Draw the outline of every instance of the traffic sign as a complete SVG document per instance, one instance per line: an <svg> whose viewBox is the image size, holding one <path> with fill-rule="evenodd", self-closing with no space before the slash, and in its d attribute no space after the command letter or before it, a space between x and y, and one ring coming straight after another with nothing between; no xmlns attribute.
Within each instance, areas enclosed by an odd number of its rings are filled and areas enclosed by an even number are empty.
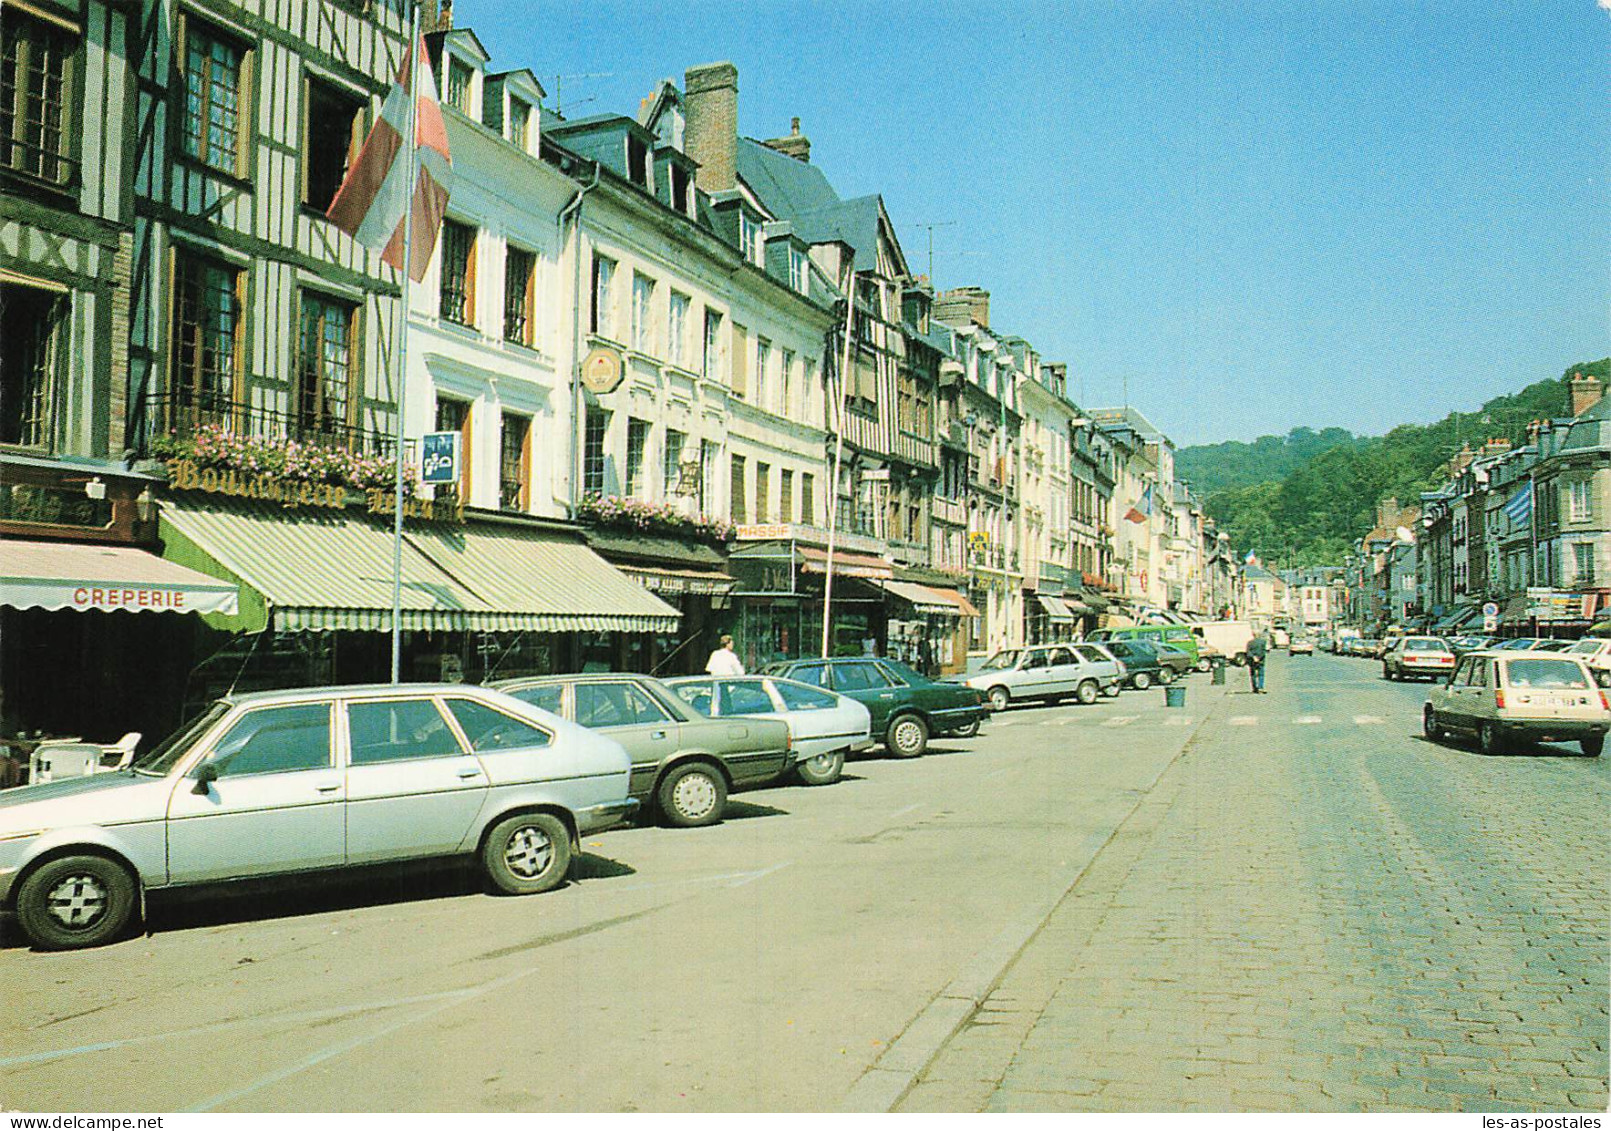
<svg viewBox="0 0 1611 1131"><path fill-rule="evenodd" d="M1497 603L1491 601L1484 603L1481 611L1485 618L1493 618L1498 616L1500 612L1500 608Z"/></svg>
<svg viewBox="0 0 1611 1131"><path fill-rule="evenodd" d="M460 446L461 434L457 431L425 433L422 438L421 453L421 481L430 484L453 484L459 480Z"/></svg>

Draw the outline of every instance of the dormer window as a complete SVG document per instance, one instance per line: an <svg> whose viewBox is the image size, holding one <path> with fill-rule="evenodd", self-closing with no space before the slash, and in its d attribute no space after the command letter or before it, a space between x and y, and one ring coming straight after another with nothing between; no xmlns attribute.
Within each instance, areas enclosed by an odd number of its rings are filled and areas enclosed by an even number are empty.
<svg viewBox="0 0 1611 1131"><path fill-rule="evenodd" d="M807 257L804 251L796 247L791 246L789 250L789 260L790 284L793 289L802 294L808 294L808 280Z"/></svg>
<svg viewBox="0 0 1611 1131"><path fill-rule="evenodd" d="M679 165L672 163L670 171L670 180L671 202L673 209L686 214L690 211L688 203L689 187L689 175L686 169Z"/></svg>
<svg viewBox="0 0 1611 1131"><path fill-rule="evenodd" d="M445 92L447 102L462 113L469 115L471 111L470 102L473 71L469 65L449 55L449 61Z"/></svg>
<svg viewBox="0 0 1611 1131"><path fill-rule="evenodd" d="M627 154L628 176L632 182L646 189L650 187L648 171L648 147L641 139L631 135L627 139Z"/></svg>
<svg viewBox="0 0 1611 1131"><path fill-rule="evenodd" d="M531 106L523 100L512 96L509 99L509 140L520 151L529 151L529 133Z"/></svg>
<svg viewBox="0 0 1611 1131"><path fill-rule="evenodd" d="M754 263L759 264L763 262L762 255L761 226L746 212L740 211L740 250L744 257Z"/></svg>

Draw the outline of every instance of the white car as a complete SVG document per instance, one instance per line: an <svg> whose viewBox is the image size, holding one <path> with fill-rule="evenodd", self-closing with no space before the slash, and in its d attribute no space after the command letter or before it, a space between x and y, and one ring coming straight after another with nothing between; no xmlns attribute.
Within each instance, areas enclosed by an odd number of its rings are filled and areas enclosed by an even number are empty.
<svg viewBox="0 0 1611 1131"><path fill-rule="evenodd" d="M580 837L615 824L638 807L628 793L629 759L621 744L495 691L456 683L307 688L230 696L122 770L18 788L0 793L0 898L36 946L58 950L95 945L115 938L144 904L144 891L432 857L462 856L477 861L493 888L512 895L544 892L564 882Z"/></svg>
<svg viewBox="0 0 1611 1131"><path fill-rule="evenodd" d="M1586 638L1576 642L1568 649L1566 654L1575 656L1583 660L1598 673L1611 673L1611 638Z"/></svg>
<svg viewBox="0 0 1611 1131"><path fill-rule="evenodd" d="M992 711L1003 711L1014 701L1040 699L1056 702L1071 696L1084 705L1095 702L1100 693L1116 694L1129 674L1126 665L1101 644L1081 643L1030 646L1003 650L987 660L981 668L958 681L985 693Z"/></svg>
<svg viewBox="0 0 1611 1131"><path fill-rule="evenodd" d="M1462 657L1450 680L1434 688L1422 712L1425 737L1438 742L1450 730L1475 734L1483 753L1500 754L1516 737L1539 741L1578 741L1585 755L1598 757L1611 724L1611 702L1584 661L1574 656L1519 650L1478 651Z"/></svg>
<svg viewBox="0 0 1611 1131"><path fill-rule="evenodd" d="M1455 655L1447 643L1440 638L1425 636L1403 636L1391 640L1382 654L1383 678L1388 680L1421 677L1437 678L1446 676L1455 668Z"/></svg>
<svg viewBox="0 0 1611 1131"><path fill-rule="evenodd" d="M787 724L796 758L795 774L807 785L828 785L840 779L847 754L873 746L870 711L865 705L849 697L797 681L774 676L694 677L671 678L664 681L684 703L701 715L712 718L755 717L779 719Z"/></svg>

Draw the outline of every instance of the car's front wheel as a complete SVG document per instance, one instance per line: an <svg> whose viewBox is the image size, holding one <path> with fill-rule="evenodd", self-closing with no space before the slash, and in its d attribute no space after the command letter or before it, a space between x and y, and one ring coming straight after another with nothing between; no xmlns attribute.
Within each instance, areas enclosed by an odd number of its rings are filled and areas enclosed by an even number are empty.
<svg viewBox="0 0 1611 1131"><path fill-rule="evenodd" d="M135 909L136 881L123 866L102 856L66 856L46 863L30 874L17 891L15 909L19 924L30 940L41 949L61 950L95 946L112 940L126 927Z"/></svg>
<svg viewBox="0 0 1611 1131"><path fill-rule="evenodd" d="M1496 723L1489 721L1481 724L1478 730L1478 743L1483 754L1493 755L1503 753L1505 746L1505 738Z"/></svg>
<svg viewBox="0 0 1611 1131"><path fill-rule="evenodd" d="M886 734L886 746L890 753L900 758L911 758L922 754L926 749L929 736L929 728L921 717L910 713L897 716L890 724Z"/></svg>
<svg viewBox="0 0 1611 1131"><path fill-rule="evenodd" d="M1587 736L1580 740L1580 746L1583 754L1589 757L1597 757L1601 755L1604 743L1604 736Z"/></svg>
<svg viewBox="0 0 1611 1131"><path fill-rule="evenodd" d="M679 827L696 827L712 825L721 820L727 794L726 782L718 770L706 763L687 763L673 769L663 778L657 793L659 808L667 823Z"/></svg>
<svg viewBox="0 0 1611 1131"><path fill-rule="evenodd" d="M796 774L802 783L809 786L815 786L832 784L840 779L845 762L846 755L844 749L816 755L796 765Z"/></svg>
<svg viewBox="0 0 1611 1131"><path fill-rule="evenodd" d="M1426 738L1433 742L1441 742L1445 734L1443 727L1437 721L1435 711L1431 705L1427 704L1423 711L1423 730Z"/></svg>
<svg viewBox="0 0 1611 1131"><path fill-rule="evenodd" d="M572 857L570 832L558 817L545 813L517 814L504 820L491 830L483 847L482 860L484 870L490 882L501 892L513 895L537 894L558 887L569 873Z"/></svg>
<svg viewBox="0 0 1611 1131"><path fill-rule="evenodd" d="M1099 695L1099 688L1096 681L1088 679L1081 682L1077 687L1075 695L1077 701L1083 705L1090 705L1096 702Z"/></svg>
<svg viewBox="0 0 1611 1131"><path fill-rule="evenodd" d="M1132 686L1137 690L1144 691L1151 687L1153 681L1151 676L1148 672L1140 671L1134 674L1132 678Z"/></svg>
<svg viewBox="0 0 1611 1131"><path fill-rule="evenodd" d="M1161 668L1158 675L1158 681L1160 684L1167 685L1173 682L1175 675L1174 671L1169 668Z"/></svg>
<svg viewBox="0 0 1611 1131"><path fill-rule="evenodd" d="M997 712L1007 710L1011 697L1009 692L1005 686L995 686L988 691L988 698L991 709Z"/></svg>

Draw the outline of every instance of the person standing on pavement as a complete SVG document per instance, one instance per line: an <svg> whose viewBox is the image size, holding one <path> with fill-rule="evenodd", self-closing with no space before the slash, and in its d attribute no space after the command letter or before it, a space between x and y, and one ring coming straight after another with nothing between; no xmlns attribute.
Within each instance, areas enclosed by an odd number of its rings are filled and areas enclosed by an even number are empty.
<svg viewBox="0 0 1611 1131"><path fill-rule="evenodd" d="M731 635L723 634L720 639L719 647L711 653L706 666L706 673L718 676L740 676L746 674L743 664L734 651L734 640Z"/></svg>
<svg viewBox="0 0 1611 1131"><path fill-rule="evenodd" d="M1246 650L1252 693L1259 694L1264 693L1265 664L1268 652L1267 636L1261 632L1253 637Z"/></svg>

